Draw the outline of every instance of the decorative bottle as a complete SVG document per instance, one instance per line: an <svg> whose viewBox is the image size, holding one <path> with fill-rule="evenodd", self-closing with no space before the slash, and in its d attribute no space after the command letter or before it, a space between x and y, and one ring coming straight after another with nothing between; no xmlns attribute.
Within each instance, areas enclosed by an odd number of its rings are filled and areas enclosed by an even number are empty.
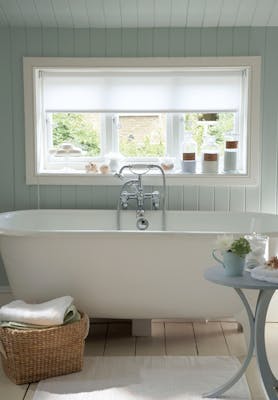
<svg viewBox="0 0 278 400"><path fill-rule="evenodd" d="M233 133L228 133L225 140L224 161L224 172L236 172L237 170L238 149L238 136Z"/></svg>
<svg viewBox="0 0 278 400"><path fill-rule="evenodd" d="M193 174L196 173L196 161L197 145L192 136L192 132L190 131L185 131L185 137L182 148L182 159L181 163L183 173L189 173Z"/></svg>
<svg viewBox="0 0 278 400"><path fill-rule="evenodd" d="M256 233L255 231L251 234L243 236L249 241L251 247L251 251L248 255L247 253L245 264L246 264L246 268L251 269L252 269L258 266L264 266L264 264L266 260L268 255L268 251L269 237L265 235Z"/></svg>
<svg viewBox="0 0 278 400"><path fill-rule="evenodd" d="M211 136L208 136L204 141L201 152L201 167L202 173L209 173L216 174L218 173L219 163L219 148L216 142L215 137Z"/></svg>

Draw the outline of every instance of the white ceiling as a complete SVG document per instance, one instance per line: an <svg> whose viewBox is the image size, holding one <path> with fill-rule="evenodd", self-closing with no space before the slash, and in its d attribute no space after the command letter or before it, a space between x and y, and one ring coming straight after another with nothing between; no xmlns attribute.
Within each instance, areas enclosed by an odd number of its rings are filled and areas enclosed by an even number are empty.
<svg viewBox="0 0 278 400"><path fill-rule="evenodd" d="M87 28L87 27L102 28L186 27L219 27L228 26L232 27L239 26L278 26L278 0L0 0L0 26L50 27Z"/></svg>

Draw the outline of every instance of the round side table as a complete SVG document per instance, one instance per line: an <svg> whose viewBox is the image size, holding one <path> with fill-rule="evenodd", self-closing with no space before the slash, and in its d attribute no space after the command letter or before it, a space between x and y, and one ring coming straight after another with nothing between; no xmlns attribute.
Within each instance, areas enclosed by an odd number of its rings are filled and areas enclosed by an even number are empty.
<svg viewBox="0 0 278 400"><path fill-rule="evenodd" d="M265 390L269 399L274 400L278 400L278 393L276 389L278 388L278 381L271 369L266 355L265 338L265 324L268 307L271 299L274 293L278 288L278 284L270 283L253 279L249 272L245 272L243 276L237 277L229 277L224 274L224 269L220 267L213 267L206 270L204 276L206 280L221 285L234 288L241 300L247 313L250 329L250 337L247 355L239 371L227 382L221 386L203 395L203 397L212 398L219 397L229 389L241 378L248 366L252 358L255 348L257 357L257 362L258 366ZM254 315L246 296L241 289L255 289L259 291Z"/></svg>

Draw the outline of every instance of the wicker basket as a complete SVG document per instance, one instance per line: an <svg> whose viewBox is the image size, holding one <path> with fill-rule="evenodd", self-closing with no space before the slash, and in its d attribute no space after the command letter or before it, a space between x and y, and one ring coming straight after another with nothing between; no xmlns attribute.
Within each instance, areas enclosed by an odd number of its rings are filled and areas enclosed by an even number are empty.
<svg viewBox="0 0 278 400"><path fill-rule="evenodd" d="M3 368L7 376L16 384L21 384L35 382L50 377L67 374L81 370L83 365L83 358L85 339L88 333L89 325L89 320L87 314L81 313L81 320L76 322L54 327L42 329L30 329L26 330L14 329L5 327L0 329L0 349Z"/></svg>

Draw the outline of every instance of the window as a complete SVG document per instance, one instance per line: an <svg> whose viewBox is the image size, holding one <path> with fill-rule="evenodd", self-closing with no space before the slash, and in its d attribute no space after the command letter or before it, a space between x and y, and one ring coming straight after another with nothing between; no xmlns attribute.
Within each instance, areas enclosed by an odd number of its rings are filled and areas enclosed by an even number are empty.
<svg viewBox="0 0 278 400"><path fill-rule="evenodd" d="M108 164L111 154L121 156L122 163L135 162L153 162L164 166L172 184L186 183L211 184L257 184L259 169L259 85L260 57L236 57L231 58L153 59L70 59L48 58L24 58L24 69L27 183L92 184L117 184L114 177L99 166ZM191 152L187 161L189 142L195 144L194 159ZM186 167L194 161L194 169Z"/></svg>

